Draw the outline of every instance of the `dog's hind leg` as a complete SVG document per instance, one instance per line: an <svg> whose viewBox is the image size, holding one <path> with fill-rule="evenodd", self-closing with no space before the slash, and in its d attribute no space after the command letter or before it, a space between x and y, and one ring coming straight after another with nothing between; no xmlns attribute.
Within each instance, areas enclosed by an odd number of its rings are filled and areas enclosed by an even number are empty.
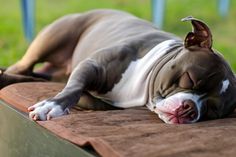
<svg viewBox="0 0 236 157"><path fill-rule="evenodd" d="M15 64L6 69L6 73L17 74L30 75L32 72L35 64L45 62L49 62L57 67L64 68L70 64L72 55L77 44L81 33L84 31L83 23L84 21L80 14L71 15L65 16L57 20L48 26L39 33L33 42L32 42L24 56Z"/></svg>
<svg viewBox="0 0 236 157"><path fill-rule="evenodd" d="M42 82L46 81L45 79L33 77L32 76L28 76L15 74L8 74L4 73L1 69L0 72L0 89L4 88L4 87L9 85L12 84L22 82L40 82L38 81Z"/></svg>

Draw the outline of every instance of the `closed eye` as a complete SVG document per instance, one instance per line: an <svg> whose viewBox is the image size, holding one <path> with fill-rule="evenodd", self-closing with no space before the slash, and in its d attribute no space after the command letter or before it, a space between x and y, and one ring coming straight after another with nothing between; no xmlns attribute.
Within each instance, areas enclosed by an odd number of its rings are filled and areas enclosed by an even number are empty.
<svg viewBox="0 0 236 157"><path fill-rule="evenodd" d="M190 76L188 72L186 72L180 77L179 82L179 87L180 87L184 89L191 89L194 85L194 83Z"/></svg>

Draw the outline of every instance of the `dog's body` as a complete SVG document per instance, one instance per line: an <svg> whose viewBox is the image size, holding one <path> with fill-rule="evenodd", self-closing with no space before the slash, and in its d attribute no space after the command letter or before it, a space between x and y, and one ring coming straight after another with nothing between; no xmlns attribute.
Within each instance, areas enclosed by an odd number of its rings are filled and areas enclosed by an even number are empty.
<svg viewBox="0 0 236 157"><path fill-rule="evenodd" d="M184 43L177 37L173 35L159 30L150 23L133 16L127 13L111 10L98 10L80 14L76 14L63 17L50 25L39 34L33 42L24 56L20 61L6 70L5 74L21 74L28 75L32 73L33 66L39 62L47 62L39 72L49 76L56 80L70 76L66 87L59 93L54 98L40 102L29 108L31 118L35 120L44 120L63 115L68 113L68 108L75 105L80 100L81 106L86 107L86 104L94 106L99 105L106 107L110 105L122 108L147 105L153 111L157 113L161 119L168 123L190 123L195 122L205 117L210 118L218 118L223 117L228 114L235 108L236 102L236 83L234 75L225 61L216 53L211 48L211 33L205 24L195 19L191 18L185 19L193 22L195 31L188 34Z"/></svg>

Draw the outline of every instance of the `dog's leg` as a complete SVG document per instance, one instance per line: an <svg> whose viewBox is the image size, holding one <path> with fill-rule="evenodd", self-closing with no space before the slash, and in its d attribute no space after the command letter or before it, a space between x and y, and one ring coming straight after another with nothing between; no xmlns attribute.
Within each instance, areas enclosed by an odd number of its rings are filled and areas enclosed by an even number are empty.
<svg viewBox="0 0 236 157"><path fill-rule="evenodd" d="M30 111L29 115L31 119L36 120L48 120L54 117L56 117L67 114L69 108L77 104L83 92L83 91L97 89L95 88L99 85L97 80L101 80L101 78L103 75L103 69L98 65L96 61L89 59L87 59L79 64L73 71L65 88L53 98L40 102L28 108L29 112Z"/></svg>
<svg viewBox="0 0 236 157"><path fill-rule="evenodd" d="M131 48L126 45L119 45L119 46L106 49L102 49L102 50L95 53L89 58L81 62L74 68L64 89L54 97L50 99L40 102L27 109L30 111L29 117L34 120L45 120L67 114L68 113L68 109L77 104L81 96L84 91L95 91L99 93L105 93L109 91L113 88L114 84L120 79L122 74L126 69L133 58L135 58L134 55L135 49ZM123 66L117 66L122 65Z"/></svg>
<svg viewBox="0 0 236 157"><path fill-rule="evenodd" d="M32 42L24 56L16 63L8 68L7 67L6 73L17 74L27 75L31 75L35 64L42 62L49 62L56 67L63 68L68 65L73 53L74 49L78 42L81 33L84 30L82 21L83 19L77 14L75 15L71 15L63 17L57 20L48 26L39 33L33 42Z"/></svg>
<svg viewBox="0 0 236 157"><path fill-rule="evenodd" d="M45 79L33 77L31 76L20 75L14 74L7 74L0 70L0 89L4 88L4 87L14 83L25 82L39 82L46 81Z"/></svg>

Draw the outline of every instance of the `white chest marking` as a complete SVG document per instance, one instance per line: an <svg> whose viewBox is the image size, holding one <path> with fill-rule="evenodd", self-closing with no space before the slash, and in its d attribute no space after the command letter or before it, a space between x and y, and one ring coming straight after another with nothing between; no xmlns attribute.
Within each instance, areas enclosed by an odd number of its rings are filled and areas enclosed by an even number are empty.
<svg viewBox="0 0 236 157"><path fill-rule="evenodd" d="M112 91L104 95L99 95L103 98L108 100L112 100L114 106L125 108L137 106L142 106L146 104L147 103L148 95L148 85L152 68L158 59L163 56L166 52L174 46L176 46L176 41L174 40L168 40L159 44L152 49L143 57L135 61L131 62L129 66L126 71L122 74L122 79L113 87Z"/></svg>
<svg viewBox="0 0 236 157"><path fill-rule="evenodd" d="M223 81L222 82L222 87L220 91L220 94L224 94L222 93L226 92L227 88L228 90L229 84L229 80L227 79Z"/></svg>

